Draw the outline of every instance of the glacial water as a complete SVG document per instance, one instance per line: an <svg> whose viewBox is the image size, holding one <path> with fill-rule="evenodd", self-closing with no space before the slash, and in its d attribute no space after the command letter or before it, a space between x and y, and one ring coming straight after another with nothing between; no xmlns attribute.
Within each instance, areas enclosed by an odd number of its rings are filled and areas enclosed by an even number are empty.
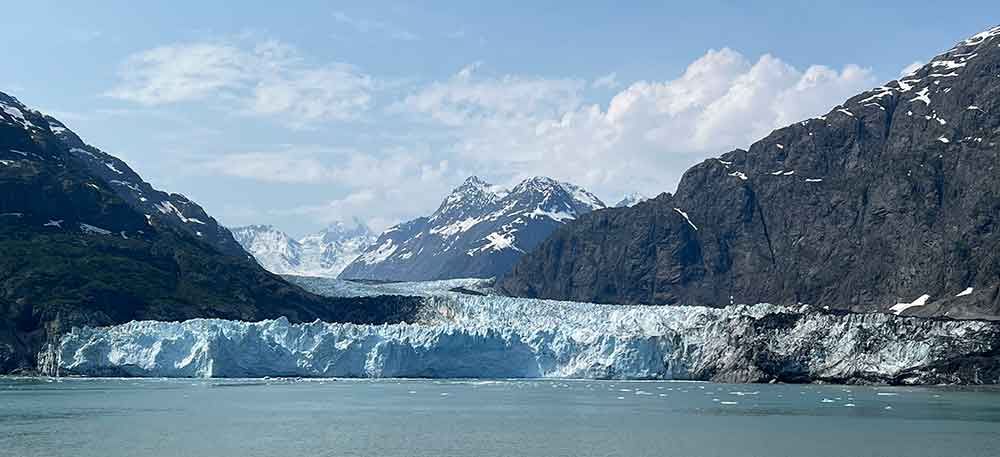
<svg viewBox="0 0 1000 457"><path fill-rule="evenodd" d="M0 378L0 456L218 456L692 456L995 456L1000 448L1000 389L832 386L824 385L731 385L706 383L540 380L494 381L441 380L95 379Z"/></svg>

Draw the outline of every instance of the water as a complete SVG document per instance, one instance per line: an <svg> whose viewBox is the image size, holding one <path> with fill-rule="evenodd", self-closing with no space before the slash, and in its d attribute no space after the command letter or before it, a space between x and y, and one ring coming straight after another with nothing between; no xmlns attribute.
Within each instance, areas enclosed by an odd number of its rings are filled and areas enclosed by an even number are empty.
<svg viewBox="0 0 1000 457"><path fill-rule="evenodd" d="M315 380L67 379L61 380L0 378L0 456L521 456L895 456L996 456L1000 449L1000 389L896 388L795 385L733 385L674 382L351 380Z"/></svg>

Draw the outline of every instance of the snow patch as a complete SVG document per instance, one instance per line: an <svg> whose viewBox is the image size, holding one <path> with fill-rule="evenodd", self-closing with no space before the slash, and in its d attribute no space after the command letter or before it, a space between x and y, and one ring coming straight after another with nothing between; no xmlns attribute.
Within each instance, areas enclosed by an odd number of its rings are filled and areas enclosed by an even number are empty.
<svg viewBox="0 0 1000 457"><path fill-rule="evenodd" d="M467 254L472 256L479 253L490 251L494 252L506 249L511 249L520 252L525 252L514 244L516 241L511 233L506 233L492 232L484 239L487 243L484 245L468 251Z"/></svg>
<svg viewBox="0 0 1000 457"><path fill-rule="evenodd" d="M925 88L917 92L917 96L911 99L910 98L910 102L919 101L924 102L928 107L931 103L931 100L929 96L929 88Z"/></svg>
<svg viewBox="0 0 1000 457"><path fill-rule="evenodd" d="M357 260L366 264L375 264L383 262L395 253L398 247L394 245L392 239L386 239L384 243L379 246L375 249L359 256Z"/></svg>
<svg viewBox="0 0 1000 457"><path fill-rule="evenodd" d="M96 235L110 235L112 232L109 230L83 223L80 223L79 226L81 230L87 234Z"/></svg>
<svg viewBox="0 0 1000 457"><path fill-rule="evenodd" d="M205 223L195 218L186 218L181 211L173 205L170 201L165 200L153 205L157 210L163 214L168 215L172 214L185 223L205 224Z"/></svg>
<svg viewBox="0 0 1000 457"><path fill-rule="evenodd" d="M675 212L676 212L681 215L692 228L697 231L698 227L691 221L687 213L682 210L678 208L673 208Z"/></svg>
<svg viewBox="0 0 1000 457"><path fill-rule="evenodd" d="M930 299L930 295L925 294L921 296L914 301L910 303L898 303L890 308L897 316L906 310L913 307L918 307L925 306L926 302Z"/></svg>

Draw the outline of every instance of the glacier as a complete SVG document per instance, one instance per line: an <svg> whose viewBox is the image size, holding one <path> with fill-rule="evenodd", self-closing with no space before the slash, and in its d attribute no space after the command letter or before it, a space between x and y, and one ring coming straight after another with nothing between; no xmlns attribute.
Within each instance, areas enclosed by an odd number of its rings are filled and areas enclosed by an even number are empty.
<svg viewBox="0 0 1000 457"><path fill-rule="evenodd" d="M285 279L315 294L330 297L371 297L383 295L400 295L426 297L430 296L453 295L453 289L459 288L486 295L493 292L494 279L472 278L465 278L425 281L387 282L375 283L322 277L308 276L284 275Z"/></svg>
<svg viewBox="0 0 1000 457"><path fill-rule="evenodd" d="M672 306L622 306L499 297L499 296L430 295L415 322L389 325L362 325L318 322L295 324L283 319L252 322L200 319L178 322L139 321L105 328L75 328L40 356L40 365L63 375L178 377L268 377L568 378L709 380L724 382L818 382L914 384L943 383L997 383L1000 379L1000 324L992 322L936 320L880 314L846 314L805 306L795 309L766 304L730 306L723 308Z"/></svg>

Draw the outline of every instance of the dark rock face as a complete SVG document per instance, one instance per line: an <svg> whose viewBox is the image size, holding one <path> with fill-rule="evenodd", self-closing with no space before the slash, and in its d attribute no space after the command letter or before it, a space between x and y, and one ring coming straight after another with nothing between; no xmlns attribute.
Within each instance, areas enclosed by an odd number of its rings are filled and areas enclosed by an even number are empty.
<svg viewBox="0 0 1000 457"><path fill-rule="evenodd" d="M154 190L121 161L84 144L60 122L28 109L12 97L0 93L0 373L33 369L38 351L52 338L74 326L119 324L135 319L179 320L200 317L253 320L286 316L292 321L331 320L378 322L404 319L420 304L418 299L400 298L372 304L372 300L332 299L313 295L260 268L219 225L197 205L181 196Z"/></svg>
<svg viewBox="0 0 1000 457"><path fill-rule="evenodd" d="M231 255L245 256L246 254L227 229L219 224L198 205L180 194L170 194L155 189L146 182L123 161L83 142L77 135L56 119L49 116L43 116L53 134L62 142L74 164L83 166L89 174L104 181L114 193L134 209L155 218L158 222L188 233L212 245L221 252Z"/></svg>
<svg viewBox="0 0 1000 457"><path fill-rule="evenodd" d="M685 173L675 194L665 194L633 207L595 211L561 228L525 258L498 285L512 295L614 303L697 304L716 306L737 303L811 304L862 311L887 311L896 303L910 303L928 294L925 305L906 308L903 314L1000 319L1000 103L1000 31L998 27L965 40L910 75L854 97L824 116L779 129L751 146L696 165Z"/></svg>
<svg viewBox="0 0 1000 457"><path fill-rule="evenodd" d="M542 177L529 178L510 190L491 185L475 177L471 177L449 195L434 214L394 226L382 233L374 243L338 276L345 279L408 281L462 278L492 278L508 272L524 253L529 251L557 228L580 215L605 206L597 197L574 185Z"/></svg>

